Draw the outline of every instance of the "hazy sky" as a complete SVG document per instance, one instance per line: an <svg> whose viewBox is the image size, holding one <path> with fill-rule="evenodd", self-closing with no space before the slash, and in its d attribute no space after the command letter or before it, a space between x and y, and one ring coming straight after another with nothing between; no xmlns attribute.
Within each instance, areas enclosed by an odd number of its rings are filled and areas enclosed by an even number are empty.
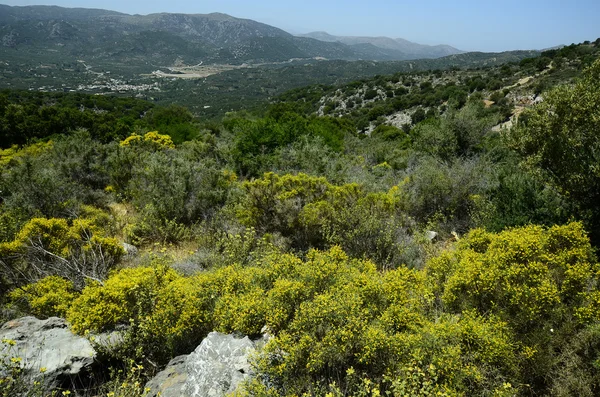
<svg viewBox="0 0 600 397"><path fill-rule="evenodd" d="M424 44L448 44L464 50L495 51L518 49L540 49L558 45L600 38L600 0L509 0L497 1L481 0L455 1L427 0L350 0L342 1L320 0L296 0L292 1L274 0L188 0L168 1L128 0L0 0L3 4L16 5L50 4L71 7L102 8L133 14L146 14L158 12L202 13L221 12L237 17L252 19L273 25L293 33L303 33L320 30L337 35L361 35L399 37Z"/></svg>

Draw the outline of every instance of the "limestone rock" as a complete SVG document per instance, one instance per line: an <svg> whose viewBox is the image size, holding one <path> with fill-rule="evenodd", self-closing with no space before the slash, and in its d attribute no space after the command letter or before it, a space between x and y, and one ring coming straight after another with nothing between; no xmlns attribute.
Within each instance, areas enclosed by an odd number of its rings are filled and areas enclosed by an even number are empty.
<svg viewBox="0 0 600 397"><path fill-rule="evenodd" d="M223 396L234 391L242 381L252 374L251 368L248 359L249 354L259 347L266 340L253 341L246 337L239 337L211 332L202 342L193 353L187 356L180 356L172 360L169 365L145 386L150 389L148 397L155 397L159 395L163 397L218 397Z"/></svg>
<svg viewBox="0 0 600 397"><path fill-rule="evenodd" d="M68 383L76 378L80 381L85 378L84 374L90 371L95 359L96 353L87 339L75 335L68 329L65 319L51 318L43 321L33 317L26 317L6 322L0 329L0 339L6 339L16 341L15 345L10 347L3 343L0 354L6 354L12 357L21 357L26 376L31 379L42 379L50 387L57 387Z"/></svg>
<svg viewBox="0 0 600 397"><path fill-rule="evenodd" d="M160 397L184 397L183 388L188 377L186 369L186 360L189 355L183 355L172 359L164 370L160 372L144 386L149 389L147 397L156 397L160 395Z"/></svg>
<svg viewBox="0 0 600 397"><path fill-rule="evenodd" d="M128 258L133 258L137 256L138 254L138 248L132 245L127 243L123 243L122 246L125 253L125 257Z"/></svg>
<svg viewBox="0 0 600 397"><path fill-rule="evenodd" d="M426 233L425 234L427 239L432 242L437 239L438 235L438 233L434 231L426 231Z"/></svg>
<svg viewBox="0 0 600 397"><path fill-rule="evenodd" d="M213 331L203 340L201 344L193 353L189 355L186 362L188 375L184 388L184 394L193 397L212 397L223 396L234 391L242 380L250 375L251 370L247 355L254 350L254 344L248 337L238 338L232 335L224 335Z"/></svg>

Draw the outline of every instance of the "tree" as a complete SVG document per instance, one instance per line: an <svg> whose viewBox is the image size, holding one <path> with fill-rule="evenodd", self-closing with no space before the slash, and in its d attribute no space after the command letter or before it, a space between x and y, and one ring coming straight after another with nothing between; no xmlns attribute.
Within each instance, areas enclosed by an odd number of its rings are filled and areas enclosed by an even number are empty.
<svg viewBox="0 0 600 397"><path fill-rule="evenodd" d="M600 236L600 210L597 205L600 199L600 59L584 72L583 78L574 85L557 87L546 95L544 102L531 110L527 115L526 121L508 134L509 144L523 156L525 163L556 188L566 198L573 201L577 208L577 216L586 220L593 239L597 240Z"/></svg>

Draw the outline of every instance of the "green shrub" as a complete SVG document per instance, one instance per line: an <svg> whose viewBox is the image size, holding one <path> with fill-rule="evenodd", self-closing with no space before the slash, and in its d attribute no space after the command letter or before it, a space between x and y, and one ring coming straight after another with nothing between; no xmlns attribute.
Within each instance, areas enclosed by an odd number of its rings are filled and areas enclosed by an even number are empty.
<svg viewBox="0 0 600 397"><path fill-rule="evenodd" d="M559 191L564 198L577 207L572 214L578 219L585 220L594 238L598 239L600 235L600 215L597 204L600 199L600 174L598 170L598 157L599 135L591 132L600 130L600 59L584 72L584 76L573 86L558 86L543 97L545 101L524 114L526 121L511 130L507 136L510 145L520 153L525 163Z"/></svg>
<svg viewBox="0 0 600 397"><path fill-rule="evenodd" d="M374 260L382 267L394 267L400 265L413 242L404 228L408 221L398 213L399 203L398 187L394 188L386 193L367 193L364 188L356 184L348 184L340 186L330 184L325 178L308 176L304 174L280 176L272 173L266 173L263 178L243 183L245 194L238 205L236 215L244 225L254 227L260 233L278 233L291 240L292 247L305 250L311 248L327 248L339 244L350 254L356 257L368 257Z"/></svg>

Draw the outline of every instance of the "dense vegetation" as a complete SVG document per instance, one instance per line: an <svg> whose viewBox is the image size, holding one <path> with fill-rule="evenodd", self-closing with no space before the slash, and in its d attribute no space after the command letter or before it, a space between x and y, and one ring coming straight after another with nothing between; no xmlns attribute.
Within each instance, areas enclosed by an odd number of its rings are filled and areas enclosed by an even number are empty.
<svg viewBox="0 0 600 397"><path fill-rule="evenodd" d="M408 124L416 124L426 118L443 113L448 109L463 107L468 97L479 96L486 101L491 113L496 113L503 119L509 119L516 106L522 105L527 96L536 96L559 82L563 83L577 76L597 58L600 49L598 45L589 43L582 45L573 45L545 52L540 57L523 59L498 65L489 64L476 69L462 70L456 67L433 70L402 70L392 75L380 75L346 84L329 86L321 85L303 87L289 91L277 98L278 102L293 103L298 111L334 116L342 116L352 119L360 130L370 130L381 124L394 124L398 127ZM399 113L407 116L395 121Z"/></svg>
<svg viewBox="0 0 600 397"><path fill-rule="evenodd" d="M0 115L4 120L0 158L0 278L5 318L26 314L66 317L73 331L86 336L113 329L123 329L124 342L106 353L115 367L142 364L148 377L177 355L191 352L211 330L255 336L268 332L270 340L252 362L257 374L241 387L240 396L377 396L381 395L450 396L592 396L600 394L600 264L596 255L600 233L598 164L600 143L600 62L595 45L585 43L497 69L439 72L437 78L457 78L461 84L431 82L436 72L380 76L376 86L398 84L391 96L362 90L378 107L405 100L408 106L438 108L400 128L380 119L367 134L361 114L318 111L325 95L370 86L365 80L341 88L292 92L260 114L230 113L220 123L200 124L184 108L153 106L143 101L74 94L36 94L6 90L0 98ZM534 72L544 101L524 111L512 128L496 129L516 105L499 97L495 107L482 99ZM97 390L113 390L124 381L117 374ZM125 252L122 241L139 247L139 255ZM136 395L124 386L116 393Z"/></svg>

